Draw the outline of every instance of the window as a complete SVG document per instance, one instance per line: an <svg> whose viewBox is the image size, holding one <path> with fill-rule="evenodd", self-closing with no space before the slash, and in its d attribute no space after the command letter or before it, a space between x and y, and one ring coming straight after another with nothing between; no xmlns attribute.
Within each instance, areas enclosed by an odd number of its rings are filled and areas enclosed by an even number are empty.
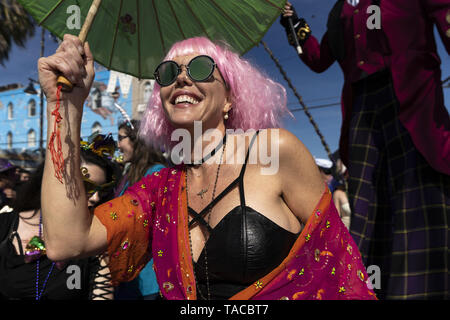
<svg viewBox="0 0 450 320"><path fill-rule="evenodd" d="M29 117L33 117L36 116L36 101L34 99L30 99L28 103L28 115Z"/></svg>
<svg viewBox="0 0 450 320"><path fill-rule="evenodd" d="M12 149L13 147L13 136L11 132L8 132L7 135L7 145L8 149Z"/></svg>
<svg viewBox="0 0 450 320"><path fill-rule="evenodd" d="M29 148L36 147L36 132L32 129L31 128L28 132L27 137L27 145Z"/></svg>
<svg viewBox="0 0 450 320"><path fill-rule="evenodd" d="M8 120L9 120L13 119L14 113L13 107L14 109L12 102L10 102L7 107L8 116Z"/></svg>
<svg viewBox="0 0 450 320"><path fill-rule="evenodd" d="M145 81L143 85L143 103L146 105L148 102L150 98L153 91L154 83L154 81Z"/></svg>
<svg viewBox="0 0 450 320"><path fill-rule="evenodd" d="M100 123L99 122L95 122L92 127L92 133L96 133L94 132L101 133L102 131L102 127Z"/></svg>

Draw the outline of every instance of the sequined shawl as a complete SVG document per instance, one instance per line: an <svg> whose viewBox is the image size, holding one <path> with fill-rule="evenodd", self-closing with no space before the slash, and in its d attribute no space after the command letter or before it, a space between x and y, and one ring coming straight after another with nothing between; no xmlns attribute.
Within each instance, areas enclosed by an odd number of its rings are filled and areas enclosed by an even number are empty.
<svg viewBox="0 0 450 320"><path fill-rule="evenodd" d="M174 168L167 168L146 177L128 189L124 195L106 203L96 209L95 214L107 229L108 251L110 258L110 269L114 285L134 279L152 256L161 294L167 299L196 300L195 280L189 243L188 220L184 171L182 165ZM331 194L327 188L289 254L280 265L271 272L231 298L240 300L253 299L376 299L372 290L368 288L366 271L361 260L360 254L346 228L342 223L332 202Z"/></svg>

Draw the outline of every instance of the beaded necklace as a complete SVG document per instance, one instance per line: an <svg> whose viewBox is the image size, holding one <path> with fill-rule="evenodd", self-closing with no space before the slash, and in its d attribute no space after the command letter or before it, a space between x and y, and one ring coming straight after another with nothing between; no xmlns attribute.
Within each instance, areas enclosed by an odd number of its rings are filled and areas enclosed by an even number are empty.
<svg viewBox="0 0 450 320"><path fill-rule="evenodd" d="M39 286L40 266L40 256L36 262L36 296L35 300L40 300L45 289L46 285L55 265L55 262L52 262L52 264L48 273L45 279L40 292L39 291ZM42 236L42 214L40 213L39 233L39 238L43 237Z"/></svg>
<svg viewBox="0 0 450 320"><path fill-rule="evenodd" d="M62 184L63 182L64 159L62 151L62 147L60 131L60 123L62 118L59 112L60 107L62 86L58 84L56 95L57 100L56 103L55 108L52 112L51 115L55 117L55 120L52 133L49 142L49 146L48 146L51 156L54 167L55 172L55 176Z"/></svg>
<svg viewBox="0 0 450 320"><path fill-rule="evenodd" d="M223 140L223 150L221 154L219 163L216 174L212 195L212 201L214 201L217 183L219 175L223 157L226 147L226 134ZM207 296L207 300L211 300L209 281L208 263L207 254L207 248L206 244L207 240L205 239L204 249L205 253L205 272L206 280ZM186 196L187 206L189 208L188 191L187 169L187 167L185 173ZM194 265L193 257L192 242L191 235L189 229L189 239L190 249L193 265ZM208 219L207 223L210 227L210 220L212 207L208 211ZM201 291L199 287L197 286L197 290L200 295L202 299L206 300ZM193 267L195 283L197 284L197 277L195 271L195 267ZM216 148L214 151L218 149Z"/></svg>

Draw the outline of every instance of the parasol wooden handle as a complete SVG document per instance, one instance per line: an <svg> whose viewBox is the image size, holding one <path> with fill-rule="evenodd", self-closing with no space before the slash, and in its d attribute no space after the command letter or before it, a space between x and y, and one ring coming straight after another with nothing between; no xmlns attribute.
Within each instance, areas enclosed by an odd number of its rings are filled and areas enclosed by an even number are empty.
<svg viewBox="0 0 450 320"><path fill-rule="evenodd" d="M102 0L93 0L84 23L82 27L78 36L78 37L84 45L85 41L90 28L95 17L97 13L99 7ZM67 92L71 92L73 88L73 84L65 77L63 76L59 76L57 80L57 86L61 85L62 87L62 91Z"/></svg>

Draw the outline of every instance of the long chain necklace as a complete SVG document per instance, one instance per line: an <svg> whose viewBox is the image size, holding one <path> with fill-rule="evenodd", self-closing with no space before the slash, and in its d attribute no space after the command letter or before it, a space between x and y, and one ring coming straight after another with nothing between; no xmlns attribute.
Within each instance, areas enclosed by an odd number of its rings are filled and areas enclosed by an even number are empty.
<svg viewBox="0 0 450 320"><path fill-rule="evenodd" d="M41 298L49 278L52 272L56 262L52 262L52 264L48 273L45 279L40 292L39 291L39 286L40 266L40 256L36 262L36 300L40 300ZM40 213L39 233L39 238L43 237L42 236L42 214Z"/></svg>
<svg viewBox="0 0 450 320"><path fill-rule="evenodd" d="M216 174L212 195L212 201L214 201L215 194L219 175L223 157L226 147L226 134L223 140L223 151L222 151L219 163ZM209 280L208 262L207 255L207 248L206 243L207 241L205 237L204 249L205 253L205 274L206 280L207 296L208 296L207 300L211 300ZM186 170L185 175L186 195L187 205L189 208L188 192L187 167ZM191 254L192 260L193 258L192 241L190 231L189 229L189 241ZM207 213L208 217L207 225L210 225L211 212L212 208L210 208ZM201 291L199 287L197 286L197 290L200 295L202 299L206 300ZM195 281L197 285L197 278L195 272L195 267L193 268ZM194 260L193 263L194 265Z"/></svg>
<svg viewBox="0 0 450 320"><path fill-rule="evenodd" d="M226 143L227 137L226 133L223 138L220 142L215 148L214 150L213 150L198 162L197 163L194 159L194 163L187 164L189 165L187 166L192 166L201 165L216 154ZM204 196L208 191L209 190L209 186L205 188L203 188L197 193L195 194L198 196L203 200Z"/></svg>

